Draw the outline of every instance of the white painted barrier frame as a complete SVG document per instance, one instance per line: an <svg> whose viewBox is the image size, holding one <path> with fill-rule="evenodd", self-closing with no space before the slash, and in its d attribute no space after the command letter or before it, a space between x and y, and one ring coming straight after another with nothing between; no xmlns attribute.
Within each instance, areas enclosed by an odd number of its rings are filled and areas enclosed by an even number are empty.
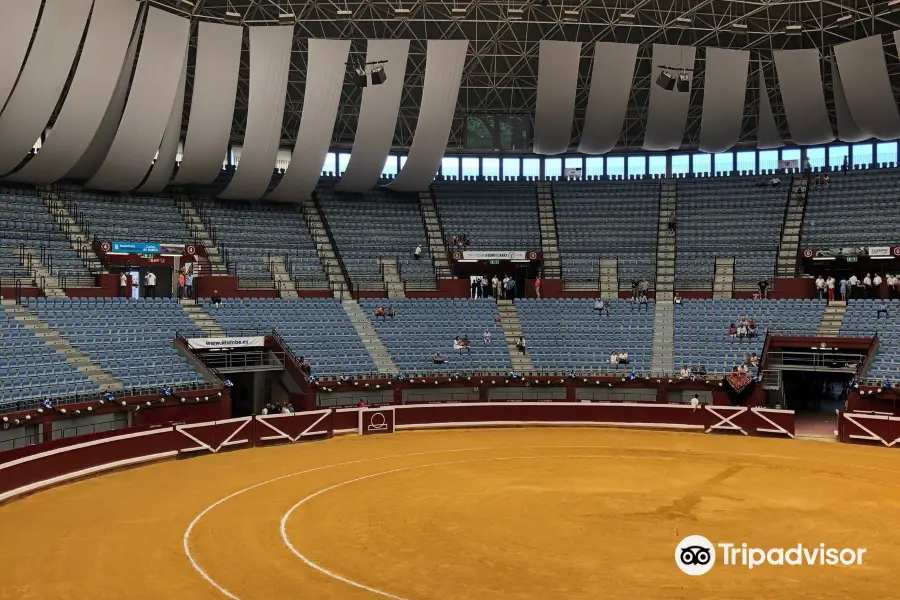
<svg viewBox="0 0 900 600"><path fill-rule="evenodd" d="M300 413L306 415L311 415L320 414L319 418L317 419L299 434L295 437L290 436L289 434L276 427L270 422L277 419L294 417L296 414L284 414L257 416L256 420L276 433L276 435L259 436L260 441L285 440L294 443L304 437L326 434L328 433L327 429L324 431L312 431L317 426L331 414L331 409L319 410Z"/></svg>
<svg viewBox="0 0 900 600"><path fill-rule="evenodd" d="M748 432L742 427L733 422L735 418L746 413L749 409L744 406L731 407L706 405L705 410L721 420L706 429L705 432L708 433L714 430L737 431L748 436ZM733 411L730 416L724 416L720 411Z"/></svg>
<svg viewBox="0 0 900 600"><path fill-rule="evenodd" d="M229 446L247 444L251 442L250 438L234 439L237 434L244 430L250 422L254 420L253 416L241 417L211 422L175 425L175 430L199 445L198 446L180 449L183 452L193 452L206 450L212 453L216 453L222 449ZM190 434L187 430L197 428L204 428L238 422L242 423L227 438L214 448Z"/></svg>

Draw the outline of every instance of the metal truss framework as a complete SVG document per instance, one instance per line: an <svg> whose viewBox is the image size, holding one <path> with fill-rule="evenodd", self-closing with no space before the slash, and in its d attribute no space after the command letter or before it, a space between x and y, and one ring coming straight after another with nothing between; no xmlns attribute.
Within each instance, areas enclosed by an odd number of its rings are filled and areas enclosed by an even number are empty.
<svg viewBox="0 0 900 600"><path fill-rule="evenodd" d="M626 121L616 150L640 150L649 101L652 43L746 49L753 51L740 146L754 146L757 125L758 75L763 70L780 132L787 142L790 137L775 79L772 51L781 49L822 48L823 76L833 126L835 120L831 89L831 46L876 34L884 35L887 64L895 94L900 93L900 57L889 34L900 27L900 14L885 0L569 0L549 0L453 2L384 0L324 1L268 0L146 0L151 4L197 20L226 22L226 12L239 14L241 23L251 26L285 24L284 15L293 13L296 33L282 136L284 146L292 147L302 111L305 80L306 38L352 39L351 59L365 57L366 38L405 38L412 39L404 93L393 148L401 152L411 144L421 101L427 39L468 39L470 46L448 150L465 150L465 115L473 113L512 113L533 115L536 99L539 40L548 39L583 42L576 110L571 149L578 146L591 80L594 45L598 40L641 44ZM361 94L347 74L332 144L337 148L350 147L354 138ZM698 147L705 59L701 51L696 59L684 149ZM245 37L232 140L238 144L243 138L248 97L249 59ZM185 125L193 77L193 62L189 65ZM466 8L465 19L453 19L453 9ZM397 19L395 9L409 9L408 17ZM802 26L799 34L787 30L792 25ZM196 26L190 43L196 46ZM634 19L620 17L624 13L634 14Z"/></svg>

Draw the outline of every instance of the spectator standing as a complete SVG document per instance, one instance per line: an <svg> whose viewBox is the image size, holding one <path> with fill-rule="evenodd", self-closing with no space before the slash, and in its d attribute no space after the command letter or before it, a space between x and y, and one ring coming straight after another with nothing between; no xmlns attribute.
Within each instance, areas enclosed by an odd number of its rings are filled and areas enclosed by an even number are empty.
<svg viewBox="0 0 900 600"><path fill-rule="evenodd" d="M121 272L119 279L119 296L125 298L129 295L127 293L128 283L128 278L125 272Z"/></svg>
<svg viewBox="0 0 900 600"><path fill-rule="evenodd" d="M846 301L848 298L849 287L849 283L846 279L841 279L839 283L839 287L840 297L842 301Z"/></svg>
<svg viewBox="0 0 900 600"><path fill-rule="evenodd" d="M649 281L645 280L640 280L638 288L638 296L644 295L645 297L649 291Z"/></svg>
<svg viewBox="0 0 900 600"><path fill-rule="evenodd" d="M760 294L760 299L768 299L768 292L769 282L764 279L758 281L758 287Z"/></svg>
<svg viewBox="0 0 900 600"><path fill-rule="evenodd" d="M841 167L843 172L847 172L849 169L849 156L845 155L842 162L842 167Z"/></svg>
<svg viewBox="0 0 900 600"><path fill-rule="evenodd" d="M632 295L632 300L636 300L638 296L639 281L637 279L633 279L631 283Z"/></svg>
<svg viewBox="0 0 900 600"><path fill-rule="evenodd" d="M156 280L156 276L152 271L148 271L145 275L145 297L154 298L155 296Z"/></svg>
<svg viewBox="0 0 900 600"><path fill-rule="evenodd" d="M421 257L422 252L422 248L420 244L417 244L414 251L414 256L415 260L419 260Z"/></svg>
<svg viewBox="0 0 900 600"><path fill-rule="evenodd" d="M695 411L699 408L700 402L697 392L691 397L690 402L691 408Z"/></svg>
<svg viewBox="0 0 900 600"><path fill-rule="evenodd" d="M516 342L516 346L518 350L521 354L525 354L526 352L526 343L523 336L520 336Z"/></svg>
<svg viewBox="0 0 900 600"><path fill-rule="evenodd" d="M192 270L186 277L186 287L185 289L186 297L190 299L194 299L194 292L193 288L194 284L194 275Z"/></svg>
<svg viewBox="0 0 900 600"><path fill-rule="evenodd" d="M183 298L184 294L184 291L186 283L186 279L185 275L183 271L179 271L177 289L177 297L179 300Z"/></svg>
<svg viewBox="0 0 900 600"><path fill-rule="evenodd" d="M509 287L509 281L510 279L508 275L505 275L501 283L501 297L506 300Z"/></svg>
<svg viewBox="0 0 900 600"><path fill-rule="evenodd" d="M509 276L507 286L507 299L516 299L516 283L515 278Z"/></svg>
<svg viewBox="0 0 900 600"><path fill-rule="evenodd" d="M877 272L874 276L872 281L873 285L873 293L875 294L874 298L879 298L883 297L883 294L881 288L883 281L880 275Z"/></svg>
<svg viewBox="0 0 900 600"><path fill-rule="evenodd" d="M541 278L538 274L535 280L535 293L537 298L541 298Z"/></svg>
<svg viewBox="0 0 900 600"><path fill-rule="evenodd" d="M867 273L863 280L863 284L864 288L865 298L870 299L874 298L873 293L871 273Z"/></svg>
<svg viewBox="0 0 900 600"><path fill-rule="evenodd" d="M849 299L855 298L859 292L858 287L860 283L859 280L855 274L852 274L848 281L849 286L847 291Z"/></svg>
<svg viewBox="0 0 900 600"><path fill-rule="evenodd" d="M826 297L825 282L824 278L820 275L818 275L815 281L815 284L817 296L818 299L823 299Z"/></svg>
<svg viewBox="0 0 900 600"><path fill-rule="evenodd" d="M828 293L828 300L833 302L835 293L835 280L833 276L829 276L826 280L826 286Z"/></svg>
<svg viewBox="0 0 900 600"><path fill-rule="evenodd" d="M640 311L641 307L648 310L649 309L648 300L646 293L642 291L639 296L639 301L638 299L639 304L638 307Z"/></svg>
<svg viewBox="0 0 900 600"><path fill-rule="evenodd" d="M501 296L501 282L497 275L495 274L492 279L492 283L493 295L495 299L499 299Z"/></svg>
<svg viewBox="0 0 900 600"><path fill-rule="evenodd" d="M811 166L810 162L808 158L805 158L803 164L803 169L804 173L810 173L811 171Z"/></svg>
<svg viewBox="0 0 900 600"><path fill-rule="evenodd" d="M895 274L889 274L887 277L888 295L889 299L893 299L897 297L897 289L900 282Z"/></svg>

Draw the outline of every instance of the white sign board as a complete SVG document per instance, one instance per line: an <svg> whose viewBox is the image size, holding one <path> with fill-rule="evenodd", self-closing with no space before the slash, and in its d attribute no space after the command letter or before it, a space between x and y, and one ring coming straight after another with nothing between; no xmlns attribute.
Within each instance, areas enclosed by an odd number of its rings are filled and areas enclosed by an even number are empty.
<svg viewBox="0 0 900 600"><path fill-rule="evenodd" d="M255 336L253 337L235 337L213 338L191 338L187 340L189 349L231 349L240 348L263 347L265 344L265 336Z"/></svg>

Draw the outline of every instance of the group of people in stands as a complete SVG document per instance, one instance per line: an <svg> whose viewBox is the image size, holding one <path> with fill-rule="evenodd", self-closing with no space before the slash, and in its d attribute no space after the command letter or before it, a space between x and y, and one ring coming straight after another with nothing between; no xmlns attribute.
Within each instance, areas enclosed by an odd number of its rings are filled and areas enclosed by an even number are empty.
<svg viewBox="0 0 900 600"><path fill-rule="evenodd" d="M707 372L706 368L700 365L693 365L689 366L685 365L680 370L679 378L683 379L687 379L693 377L697 377L706 376Z"/></svg>
<svg viewBox="0 0 900 600"><path fill-rule="evenodd" d="M755 339L758 335L757 325L755 321L752 317L749 319L742 317L737 325L733 322L729 325L729 335L733 343L736 338L740 341L747 339Z"/></svg>
<svg viewBox="0 0 900 600"><path fill-rule="evenodd" d="M450 238L450 246L454 248L464 248L470 246L471 242L465 233L461 233Z"/></svg>
<svg viewBox="0 0 900 600"><path fill-rule="evenodd" d="M390 304L383 304L376 308L374 312L374 317L377 319L385 320L389 317L393 320L395 317L395 312L393 308Z"/></svg>
<svg viewBox="0 0 900 600"><path fill-rule="evenodd" d="M861 281L854 273L848 278L841 278L839 282L831 274L827 278L819 274L815 280L817 299L827 299L831 301L838 299L845 301L849 299L872 299L883 298L885 294L892 299L900 299L900 278L892 274L887 274L883 279L879 273L867 273Z"/></svg>
<svg viewBox="0 0 900 600"><path fill-rule="evenodd" d="M279 403L274 403L270 401L266 405L262 410L261 415L288 414L292 414L296 411L293 406L288 402L286 401Z"/></svg>
<svg viewBox="0 0 900 600"><path fill-rule="evenodd" d="M619 365L625 365L629 364L629 356L627 351L613 351L610 356L610 365L617 369Z"/></svg>

